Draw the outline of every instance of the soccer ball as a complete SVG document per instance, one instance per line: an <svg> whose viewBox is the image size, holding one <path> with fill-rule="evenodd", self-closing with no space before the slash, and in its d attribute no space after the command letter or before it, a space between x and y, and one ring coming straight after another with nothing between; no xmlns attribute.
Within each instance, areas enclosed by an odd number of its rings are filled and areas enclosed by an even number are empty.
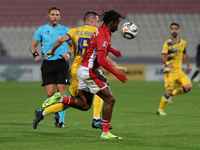
<svg viewBox="0 0 200 150"><path fill-rule="evenodd" d="M128 22L124 24L123 25L121 29L121 33L124 38L128 39L132 39L136 37L138 32L138 28L134 23Z"/></svg>

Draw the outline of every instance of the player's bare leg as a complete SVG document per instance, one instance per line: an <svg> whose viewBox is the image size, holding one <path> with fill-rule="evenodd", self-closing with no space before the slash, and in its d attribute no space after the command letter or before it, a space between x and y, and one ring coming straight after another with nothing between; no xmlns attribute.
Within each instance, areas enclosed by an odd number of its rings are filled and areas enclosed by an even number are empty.
<svg viewBox="0 0 200 150"><path fill-rule="evenodd" d="M86 111L90 109L92 104L94 94L91 93L83 90L79 90L79 96L82 98L79 98L75 97L77 98L72 98L72 104L71 102L70 106L76 108L80 110Z"/></svg>
<svg viewBox="0 0 200 150"><path fill-rule="evenodd" d="M50 84L45 86L44 86L46 93L47 98L52 97L55 93L55 84ZM52 119L54 119L54 123L56 127L58 126L59 122L60 115L58 111L57 113L54 114L54 118Z"/></svg>
<svg viewBox="0 0 200 150"><path fill-rule="evenodd" d="M46 96L49 97L53 96L55 93L55 84L51 84L44 86L46 92Z"/></svg>
<svg viewBox="0 0 200 150"><path fill-rule="evenodd" d="M80 96L81 98L76 97L76 98L67 97L63 97L59 92L55 94L44 102L43 104L47 103L48 107L44 109L36 109L35 112L35 118L33 121L33 128L36 129L38 125L39 122L45 118L43 117L49 114L54 113L55 113L59 111L65 110L65 109L69 108L69 106L76 108L80 110L86 111L91 108L92 103L93 99L93 94L90 93L85 91L79 90ZM58 103L56 104L52 105L53 103Z"/></svg>
<svg viewBox="0 0 200 150"><path fill-rule="evenodd" d="M104 100L103 111L102 109L103 117L103 126L102 131L101 138L110 139L122 139L122 137L119 137L114 135L109 132L110 124L111 124L111 120L113 109L115 103L115 99L112 93L111 92L109 87L107 87L97 93L97 95L103 99Z"/></svg>
<svg viewBox="0 0 200 150"><path fill-rule="evenodd" d="M96 93L95 96L93 100L93 116L92 127L96 129L102 129L102 121L100 117L101 112L103 104L103 101ZM110 126L110 130L114 127Z"/></svg>

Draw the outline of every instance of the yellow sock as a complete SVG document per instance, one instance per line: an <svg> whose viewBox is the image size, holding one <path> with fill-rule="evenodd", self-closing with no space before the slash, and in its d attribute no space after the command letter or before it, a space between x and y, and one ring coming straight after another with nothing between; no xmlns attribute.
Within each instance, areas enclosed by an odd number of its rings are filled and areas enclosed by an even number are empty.
<svg viewBox="0 0 200 150"><path fill-rule="evenodd" d="M182 94L188 92L184 89L186 88L180 87L177 89L173 90L173 94L172 92L173 95Z"/></svg>
<svg viewBox="0 0 200 150"><path fill-rule="evenodd" d="M164 108L168 102L169 96L168 97L165 93L161 99L160 106L159 104L159 109L157 110L164 111Z"/></svg>
<svg viewBox="0 0 200 150"><path fill-rule="evenodd" d="M100 117L100 115L102 107L103 101L99 96L95 95L93 102L93 117Z"/></svg>
<svg viewBox="0 0 200 150"><path fill-rule="evenodd" d="M66 109L70 107L69 105L61 103L57 103L57 104L52 105L46 108L45 107L45 111L46 115L53 113L59 112Z"/></svg>

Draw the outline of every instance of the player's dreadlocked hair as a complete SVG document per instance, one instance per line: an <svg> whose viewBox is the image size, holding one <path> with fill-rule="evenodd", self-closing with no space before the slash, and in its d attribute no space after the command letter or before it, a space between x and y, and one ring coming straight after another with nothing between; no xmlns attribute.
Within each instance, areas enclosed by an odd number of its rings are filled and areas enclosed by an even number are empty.
<svg viewBox="0 0 200 150"><path fill-rule="evenodd" d="M112 20L114 23L118 21L120 17L121 18L124 19L125 17L126 16L123 17L117 12L113 10L109 10L111 11L104 12L102 16L103 18L100 20L103 21L103 24L108 25Z"/></svg>

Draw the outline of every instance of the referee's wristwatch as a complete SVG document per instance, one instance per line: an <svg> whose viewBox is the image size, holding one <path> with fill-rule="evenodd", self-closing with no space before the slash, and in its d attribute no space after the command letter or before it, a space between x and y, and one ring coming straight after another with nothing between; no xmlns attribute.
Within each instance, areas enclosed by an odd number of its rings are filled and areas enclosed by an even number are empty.
<svg viewBox="0 0 200 150"><path fill-rule="evenodd" d="M34 58L40 54L38 52L34 52L33 55Z"/></svg>
<svg viewBox="0 0 200 150"><path fill-rule="evenodd" d="M66 52L71 56L72 53L70 52Z"/></svg>

